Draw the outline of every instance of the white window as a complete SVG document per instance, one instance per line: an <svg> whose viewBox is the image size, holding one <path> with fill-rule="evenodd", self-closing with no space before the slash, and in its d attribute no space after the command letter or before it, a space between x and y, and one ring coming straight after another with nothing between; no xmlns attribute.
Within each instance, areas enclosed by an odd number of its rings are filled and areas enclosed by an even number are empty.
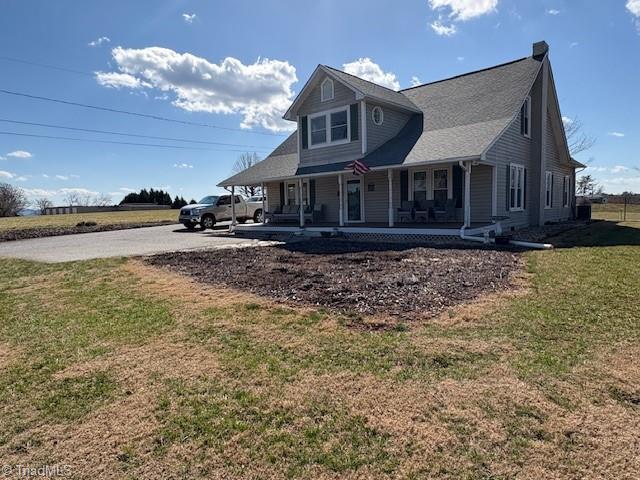
<svg viewBox="0 0 640 480"><path fill-rule="evenodd" d="M298 182L286 183L286 192L285 205L298 205L299 201ZM308 181L304 181L302 187L303 206L309 205L310 201L309 196L309 190Z"/></svg>
<svg viewBox="0 0 640 480"><path fill-rule="evenodd" d="M327 140L326 135L326 115L316 116L318 117L311 118L310 139L310 144L313 145L325 144Z"/></svg>
<svg viewBox="0 0 640 480"><path fill-rule="evenodd" d="M309 132L309 142L310 148L315 148L326 145L333 145L350 142L350 119L348 107L342 107L340 108L312 115L309 118L310 125Z"/></svg>
<svg viewBox="0 0 640 480"><path fill-rule="evenodd" d="M553 204L553 184L554 182L553 173L548 170L545 174L545 208L552 208Z"/></svg>
<svg viewBox="0 0 640 480"><path fill-rule="evenodd" d="M332 79L326 78L321 85L321 100L322 102L334 99L334 84Z"/></svg>
<svg viewBox="0 0 640 480"><path fill-rule="evenodd" d="M413 200L418 201L427 200L427 179L426 172L422 171L423 172L413 172Z"/></svg>
<svg viewBox="0 0 640 480"><path fill-rule="evenodd" d="M565 208L570 206L571 177L569 176L564 176L563 183L563 205Z"/></svg>
<svg viewBox="0 0 640 480"><path fill-rule="evenodd" d="M378 106L375 106L372 111L372 120L374 124L379 126L383 124L384 118L384 114L382 108Z"/></svg>
<svg viewBox="0 0 640 480"><path fill-rule="evenodd" d="M521 134L526 137L531 138L531 98L527 97L524 103L521 108L521 113L520 117L521 121Z"/></svg>
<svg viewBox="0 0 640 480"><path fill-rule="evenodd" d="M509 196L510 194L509 203L510 211L519 211L524 210L525 180L525 170L522 165L510 164L510 181Z"/></svg>
<svg viewBox="0 0 640 480"><path fill-rule="evenodd" d="M446 207L446 203L448 196L448 170L446 169L433 170L433 195L434 205L436 210L441 210Z"/></svg>
<svg viewBox="0 0 640 480"><path fill-rule="evenodd" d="M331 128L331 142L334 142L347 139L348 129L348 116L346 110L342 110L330 114Z"/></svg>

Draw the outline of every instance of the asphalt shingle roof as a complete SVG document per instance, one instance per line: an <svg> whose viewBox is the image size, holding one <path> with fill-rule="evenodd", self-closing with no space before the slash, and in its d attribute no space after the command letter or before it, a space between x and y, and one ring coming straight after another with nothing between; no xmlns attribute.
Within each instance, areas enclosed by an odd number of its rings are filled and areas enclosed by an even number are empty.
<svg viewBox="0 0 640 480"><path fill-rule="evenodd" d="M397 136L365 156L364 161L369 167L410 165L418 163L438 162L450 159L479 157L508 126L518 112L526 96L532 87L541 66L541 61L528 57L498 66L396 92L337 70L330 69L336 76L368 95L379 97L386 96L387 101L398 104L400 98L404 98L407 106L418 107L423 113L413 115ZM295 133L261 163L224 181L220 185L242 185L308 174L342 171L347 162L298 168Z"/></svg>

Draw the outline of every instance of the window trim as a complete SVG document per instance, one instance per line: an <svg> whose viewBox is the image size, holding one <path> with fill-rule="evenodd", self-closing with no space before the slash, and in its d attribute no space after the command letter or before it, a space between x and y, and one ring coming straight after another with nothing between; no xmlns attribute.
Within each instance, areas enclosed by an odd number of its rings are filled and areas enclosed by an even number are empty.
<svg viewBox="0 0 640 480"><path fill-rule="evenodd" d="M525 195L526 185L524 184L525 180L525 165L514 163L510 163L509 188L509 212L520 212L525 211ZM518 195L517 180L519 176L522 182L519 197ZM515 204L512 204L511 199L511 189L515 190L514 200ZM515 168L516 174L515 179L516 185L512 183L514 179L513 172ZM516 206L520 203L520 207Z"/></svg>
<svg viewBox="0 0 640 480"><path fill-rule="evenodd" d="M436 189L435 184L435 175L436 171L447 171L447 199L450 199L451 185L452 181L451 174L451 169L448 167L440 168L434 167L431 172L431 196L433 201L435 202L435 191L437 190L440 191L445 190L440 188ZM438 212L442 212L447 210L435 210L435 203L434 204L434 210Z"/></svg>
<svg viewBox="0 0 640 480"><path fill-rule="evenodd" d="M346 144L351 142L351 124L350 105L339 107L309 115L308 120L307 137L308 135L308 149L313 149ZM331 114L340 112L342 111L346 112L347 124L347 135L345 139L335 141L331 141ZM312 120L322 116L326 117L325 122L326 127L325 134L325 142L314 144L312 144L312 139L311 135L312 129Z"/></svg>
<svg viewBox="0 0 640 480"><path fill-rule="evenodd" d="M521 108L521 115L524 108L526 104L526 132L522 132L522 127L521 130L521 134L526 138L531 138L531 96L527 96ZM521 118L521 127L523 120Z"/></svg>
<svg viewBox="0 0 640 480"><path fill-rule="evenodd" d="M552 209L553 191L553 171L545 171L545 210Z"/></svg>
<svg viewBox="0 0 640 480"><path fill-rule="evenodd" d="M335 85L332 79L328 77L322 81L320 86L321 102L323 102L330 101L335 99ZM325 98L324 93L324 85L328 82L329 82L331 86L331 96Z"/></svg>
<svg viewBox="0 0 640 480"><path fill-rule="evenodd" d="M384 112L381 106L374 106L372 110L371 117L373 124L377 126L382 126L384 122ZM375 114L376 110L380 112L380 121L376 122L375 118Z"/></svg>
<svg viewBox="0 0 640 480"><path fill-rule="evenodd" d="M567 209L570 205L571 180L571 175L564 175L563 186L563 207Z"/></svg>
<svg viewBox="0 0 640 480"><path fill-rule="evenodd" d="M295 194L294 201L296 206L300 204L299 198L298 181L284 181L285 186L284 190L285 192L284 205L289 205L289 198L287 194L289 186L293 185ZM310 189L309 180L303 180L303 192L306 185L306 206L310 205Z"/></svg>
<svg viewBox="0 0 640 480"><path fill-rule="evenodd" d="M433 187L434 183L433 172L435 170L447 170L448 190L447 199L453 199L453 176L452 165L444 165L440 166L418 167L409 169L408 180L408 196L410 201L414 201L414 174L417 172L425 172L426 176L427 200L434 200L433 193Z"/></svg>

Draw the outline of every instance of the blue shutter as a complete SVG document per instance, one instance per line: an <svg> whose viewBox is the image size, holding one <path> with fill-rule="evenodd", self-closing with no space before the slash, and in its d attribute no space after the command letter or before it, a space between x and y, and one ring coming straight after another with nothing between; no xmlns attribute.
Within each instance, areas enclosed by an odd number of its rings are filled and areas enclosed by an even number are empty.
<svg viewBox="0 0 640 480"><path fill-rule="evenodd" d="M452 169L452 177L453 197L456 201L456 208L462 208L463 204L463 170L459 165L455 165Z"/></svg>
<svg viewBox="0 0 640 480"><path fill-rule="evenodd" d="M302 136L302 149L308 149L308 117L304 115L301 119L301 132L300 132Z"/></svg>
<svg viewBox="0 0 640 480"><path fill-rule="evenodd" d="M359 140L358 110L358 104L350 104L350 121L351 141Z"/></svg>
<svg viewBox="0 0 640 480"><path fill-rule="evenodd" d="M316 180L312 178L309 182L309 190L310 202L310 206L312 209L315 205L316 197Z"/></svg>
<svg viewBox="0 0 640 480"><path fill-rule="evenodd" d="M400 183L401 201L408 201L409 196L408 193L408 171L403 169L400 173Z"/></svg>

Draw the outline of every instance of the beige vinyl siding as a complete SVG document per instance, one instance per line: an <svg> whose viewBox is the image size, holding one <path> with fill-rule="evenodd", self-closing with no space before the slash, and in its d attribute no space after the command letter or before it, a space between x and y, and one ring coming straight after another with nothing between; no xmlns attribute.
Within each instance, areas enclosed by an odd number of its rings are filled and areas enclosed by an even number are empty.
<svg viewBox="0 0 640 480"><path fill-rule="evenodd" d="M372 116L372 112L376 104L367 103L366 109L367 137L367 152L373 151L397 135L404 126L410 117L410 115L388 107L381 106L383 113L383 121L382 125L376 125L373 121Z"/></svg>
<svg viewBox="0 0 640 480"><path fill-rule="evenodd" d="M267 197L267 212L273 212L281 206L280 191L280 182L271 182L265 184Z"/></svg>
<svg viewBox="0 0 640 480"><path fill-rule="evenodd" d="M471 198L471 223L486 223L491 221L492 211L492 186L493 176L492 178L493 167L485 165L480 165L472 167L471 176L470 194Z"/></svg>
<svg viewBox="0 0 640 480"><path fill-rule="evenodd" d="M545 222L556 222L569 220L571 217L571 207L564 207L563 188L563 180L565 175L572 179L573 175L573 168L565 163L562 163L560 156L558 146L553 131L550 115L547 121L547 130L545 138L547 151L545 171L549 171L553 173L554 177L553 186L553 203L552 208L544 210L544 216ZM545 194L546 190L544 184L542 193ZM574 188L570 185L570 191Z"/></svg>
<svg viewBox="0 0 640 480"><path fill-rule="evenodd" d="M300 165L305 166L321 165L358 159L362 157L362 132L360 106L358 112L358 140L333 146L326 146L315 148L302 149L301 139L299 137ZM356 102L355 93L337 80L334 80L334 99L322 103L320 87L326 76L322 76L300 107L298 114L301 117L341 107L348 107ZM301 120L299 119L298 132L302 132Z"/></svg>
<svg viewBox="0 0 640 480"><path fill-rule="evenodd" d="M333 176L329 177L320 177L315 179L315 205L324 205L324 221L337 223L339 220L339 202L338 189L339 187L337 177Z"/></svg>

